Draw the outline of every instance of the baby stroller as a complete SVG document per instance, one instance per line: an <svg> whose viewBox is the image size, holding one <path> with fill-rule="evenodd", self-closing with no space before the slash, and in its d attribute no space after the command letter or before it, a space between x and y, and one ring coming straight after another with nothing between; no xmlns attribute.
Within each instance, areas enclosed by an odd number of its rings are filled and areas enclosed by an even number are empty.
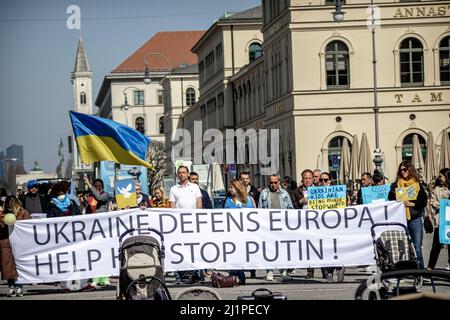
<svg viewBox="0 0 450 320"><path fill-rule="evenodd" d="M159 231L152 228L136 229L132 228L120 235L119 242L119 257L120 265L119 284L117 288L117 299L134 300L171 300L169 292L165 284L163 264L165 254L164 237ZM161 247L156 239L150 236L144 236L142 235L129 237L122 243L123 237L134 231L150 231L158 234L161 240Z"/></svg>
<svg viewBox="0 0 450 320"><path fill-rule="evenodd" d="M417 256L410 235L406 226L400 223L390 223L376 223L371 228L371 232L373 243L378 276L388 272L404 270L418 270L419 266ZM388 278L378 282L378 292L381 299L388 299L393 291L392 283ZM416 292L418 288L422 285L422 281L421 277L415 277L412 286L408 288L400 288L400 279L397 279L396 287L397 293L400 289L407 291ZM383 231L377 239L375 229L378 227L387 227L392 226L401 227L403 230L394 229ZM369 292L369 299L371 294L372 299L376 299L376 292Z"/></svg>

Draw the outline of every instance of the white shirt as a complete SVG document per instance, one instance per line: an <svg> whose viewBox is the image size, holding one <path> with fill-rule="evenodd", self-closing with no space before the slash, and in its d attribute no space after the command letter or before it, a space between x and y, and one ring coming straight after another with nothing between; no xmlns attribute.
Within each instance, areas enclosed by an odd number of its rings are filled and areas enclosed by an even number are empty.
<svg viewBox="0 0 450 320"><path fill-rule="evenodd" d="M173 186L170 190L169 201L175 203L176 208L189 209L197 209L197 199L202 197L200 189L198 185L189 182L185 185L178 184Z"/></svg>

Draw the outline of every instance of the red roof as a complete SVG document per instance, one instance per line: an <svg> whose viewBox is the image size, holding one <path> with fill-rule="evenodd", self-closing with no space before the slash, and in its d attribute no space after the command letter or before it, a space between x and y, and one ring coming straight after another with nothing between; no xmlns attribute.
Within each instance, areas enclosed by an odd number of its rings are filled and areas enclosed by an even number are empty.
<svg viewBox="0 0 450 320"><path fill-rule="evenodd" d="M144 61L145 57L151 70L168 70L168 63L164 58L156 54L149 55L152 53L160 53L167 57L170 63L170 69L178 67L182 64L197 64L197 55L191 52L191 49L197 41L201 38L205 31L173 31L168 32L159 32L155 35L141 47L131 55L111 72L143 72L145 68Z"/></svg>

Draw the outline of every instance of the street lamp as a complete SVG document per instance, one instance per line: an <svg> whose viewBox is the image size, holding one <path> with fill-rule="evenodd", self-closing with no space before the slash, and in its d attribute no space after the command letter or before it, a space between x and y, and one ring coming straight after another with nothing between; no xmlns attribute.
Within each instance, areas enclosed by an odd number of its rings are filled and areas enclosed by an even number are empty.
<svg viewBox="0 0 450 320"><path fill-rule="evenodd" d="M163 58L167 64L167 73L169 77L169 97L167 103L168 109L170 110L172 106L171 103L171 68L172 70L171 64L169 60L164 54L157 52L149 52L144 58L145 69L144 74L143 82L148 85L152 82L150 75L150 71L149 64L147 58L154 55L159 56ZM174 163L173 147L171 145L172 161ZM173 173L174 175L174 179L176 179L176 175L174 171ZM164 112L164 120L166 117L166 112Z"/></svg>
<svg viewBox="0 0 450 320"><path fill-rule="evenodd" d="M376 58L375 30L375 20L374 7L373 0L371 0L371 6L370 4L371 12L372 52L373 82L374 103L373 112L374 110L375 132L375 144L374 157L373 161L377 170L382 174L382 162L383 164L382 153L379 143L379 124L378 117L379 111L378 100L378 96L376 64L377 63ZM333 18L335 22L343 22L345 12L343 12L340 0L336 0L336 9L333 13Z"/></svg>

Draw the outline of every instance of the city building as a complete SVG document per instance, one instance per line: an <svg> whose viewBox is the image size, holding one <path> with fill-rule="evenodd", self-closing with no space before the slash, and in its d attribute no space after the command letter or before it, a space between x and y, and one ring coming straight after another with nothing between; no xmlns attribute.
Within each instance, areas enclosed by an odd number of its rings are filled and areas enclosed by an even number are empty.
<svg viewBox="0 0 450 320"><path fill-rule="evenodd" d="M394 179L400 160L411 158L412 136L418 134L424 156L426 156L427 132L433 132L439 155L442 132L450 132L450 62L450 31L449 26L450 6L448 1L395 2L375 1L375 41L373 47L369 1L355 0L342 1L345 15L341 22L334 22L335 1L311 0L292 0L286 1L262 0L261 30L264 40L256 51L262 56L250 61L249 50L237 50L235 42L223 42L220 52L224 58L233 56L243 64L228 69L229 77L216 76L211 70L220 70L220 60L208 56L219 42L213 35L223 18L214 23L192 50L199 55L200 98L197 105L184 113L186 128L192 131L193 120L202 120L204 126L222 128L234 123L236 128L263 128L279 130L279 174L301 180L300 172L306 168L330 171L333 178L337 178L343 139L347 139L351 148L355 134L361 140L363 133L367 133L370 150L374 152L376 131L374 105L375 89L372 56L372 48L376 51L377 100L379 122L378 133L383 162L382 170L389 179ZM253 146L247 144L245 152L246 161L237 170L250 170L256 178L261 169L260 164L249 165L248 160L255 151ZM216 82L225 87L223 108L218 97L207 105L216 94ZM211 111L215 108L226 110L223 116L215 117ZM266 180L260 177L259 184L264 185Z"/></svg>
<svg viewBox="0 0 450 320"><path fill-rule="evenodd" d="M20 188L24 191L27 192L27 183L29 180L48 179L56 179L58 174L54 173L48 173L44 172L42 168L40 167L39 166L37 161L36 161L33 168L28 172L30 173L21 174L17 174L15 177L15 187L17 188L11 191L15 193L16 190Z"/></svg>
<svg viewBox="0 0 450 320"><path fill-rule="evenodd" d="M97 115L125 124L138 130L155 141L164 142L165 137L164 128L165 124L164 115L164 94L161 80L172 70L180 67L197 63L197 58L190 50L205 31L172 31L170 32L159 32L121 63L109 74L105 76L95 102L99 109ZM145 70L148 65L148 83L144 83Z"/></svg>
<svg viewBox="0 0 450 320"><path fill-rule="evenodd" d="M202 121L202 135L207 129L216 128L223 132L227 129L236 128L236 116L233 101L233 89L229 78L241 70L245 66L262 55L262 35L260 31L262 24L262 10L261 5L238 13L227 13L215 21L212 25L191 49L198 57L199 95L198 102L184 112L182 118L183 127L189 131L191 136L191 158L203 156L196 150L201 148L194 148L194 121ZM214 160L223 164L226 158L226 152L221 160L219 154ZM227 179L232 177L228 174ZM207 141L203 146L209 143Z"/></svg>
<svg viewBox="0 0 450 320"><path fill-rule="evenodd" d="M24 164L23 147L24 146L20 145L13 144L6 149L6 157L16 159L16 164L23 169Z"/></svg>

